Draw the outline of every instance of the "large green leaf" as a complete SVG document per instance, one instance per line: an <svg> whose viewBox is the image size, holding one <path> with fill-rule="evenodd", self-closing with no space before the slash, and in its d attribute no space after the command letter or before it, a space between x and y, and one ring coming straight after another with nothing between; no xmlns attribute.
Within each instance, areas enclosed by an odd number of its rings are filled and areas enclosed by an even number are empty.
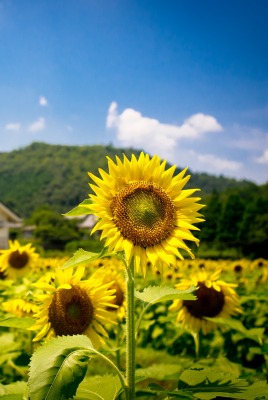
<svg viewBox="0 0 268 400"><path fill-rule="evenodd" d="M92 203L92 200L90 199L85 199L84 201L74 208L68 212L62 215L69 216L80 216L90 214L94 213L93 212L90 207Z"/></svg>
<svg viewBox="0 0 268 400"><path fill-rule="evenodd" d="M94 261L103 257L106 257L110 255L105 247L100 253L95 253L86 251L82 249L80 249L74 253L74 255L61 266L60 269L66 269L71 267L75 267L80 265Z"/></svg>
<svg viewBox="0 0 268 400"><path fill-rule="evenodd" d="M234 330L238 332L242 335L243 338L247 338L257 342L257 343L261 344L262 342L263 337L265 328L256 328L246 329L242 323L238 320L237 320L230 318L209 318L207 317L208 320L216 323L217 324L227 327Z"/></svg>
<svg viewBox="0 0 268 400"><path fill-rule="evenodd" d="M148 303L151 305L161 302L165 301L178 299L185 300L195 300L196 298L192 293L197 289L193 286L185 290L177 290L173 288L169 287L157 286L150 286L146 288L141 292L137 291L135 293L135 297L141 300L146 303Z"/></svg>
<svg viewBox="0 0 268 400"><path fill-rule="evenodd" d="M121 389L121 383L119 377L116 375L103 375L105 376L100 376L86 377L82 383L80 384L75 397L75 400L115 400L117 397Z"/></svg>
<svg viewBox="0 0 268 400"><path fill-rule="evenodd" d="M33 325L35 322L35 320L29 317L25 317L21 318L17 317L9 317L0 320L0 326L7 327L22 329L26 329Z"/></svg>
<svg viewBox="0 0 268 400"><path fill-rule="evenodd" d="M38 348L34 353L31 359L28 386L29 384L29 395L32 400L66 400L72 398L75 394L78 386L86 374L88 362L91 356L95 351L89 339L83 335L78 335L74 336L65 336L54 338Z"/></svg>

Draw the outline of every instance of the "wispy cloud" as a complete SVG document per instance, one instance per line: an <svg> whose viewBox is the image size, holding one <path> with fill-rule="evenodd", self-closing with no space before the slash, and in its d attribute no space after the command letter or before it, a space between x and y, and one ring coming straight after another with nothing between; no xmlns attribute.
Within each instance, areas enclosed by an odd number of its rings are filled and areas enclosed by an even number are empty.
<svg viewBox="0 0 268 400"><path fill-rule="evenodd" d="M35 121L31 124L29 125L28 130L31 132L37 132L41 131L45 129L45 119L42 117L39 118L39 119Z"/></svg>
<svg viewBox="0 0 268 400"><path fill-rule="evenodd" d="M227 158L218 157L212 154L197 154L196 152L192 152L192 153L196 158L203 166L204 170L207 169L217 172L220 171L236 171L242 168L242 163L237 161L226 159Z"/></svg>
<svg viewBox="0 0 268 400"><path fill-rule="evenodd" d="M120 115L118 112L118 107L116 102L112 102L108 110L106 125L109 129L115 129L118 141L125 146L132 146L142 148L151 152L156 152L163 157L165 157L174 151L177 143L182 139L198 139L204 134L212 132L219 132L224 129L213 116L200 113L195 114L186 119L182 125L168 124L162 123L156 119L143 116L140 112L130 108L125 109Z"/></svg>
<svg viewBox="0 0 268 400"><path fill-rule="evenodd" d="M268 149L266 149L260 157L256 157L255 160L257 163L262 164L268 164Z"/></svg>
<svg viewBox="0 0 268 400"><path fill-rule="evenodd" d="M232 138L229 143L229 146L239 149L252 151L253 150L260 150L268 145L268 134L267 130L264 130L258 127L254 127L244 126L236 124L228 129Z"/></svg>
<svg viewBox="0 0 268 400"><path fill-rule="evenodd" d="M39 105L42 106L47 106L48 105L48 101L44 96L40 96L39 99Z"/></svg>
<svg viewBox="0 0 268 400"><path fill-rule="evenodd" d="M16 131L16 132L20 131L21 128L21 124L19 123L7 123L5 126L5 130L10 131Z"/></svg>

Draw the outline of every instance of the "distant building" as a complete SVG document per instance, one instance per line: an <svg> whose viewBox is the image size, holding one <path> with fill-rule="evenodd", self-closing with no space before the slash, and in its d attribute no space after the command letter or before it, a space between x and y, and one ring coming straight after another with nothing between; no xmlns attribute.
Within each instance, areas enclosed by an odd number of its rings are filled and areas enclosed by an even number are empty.
<svg viewBox="0 0 268 400"><path fill-rule="evenodd" d="M2 203L0 201L0 249L7 249L8 247L9 233L9 229L12 228L21 228L23 224L23 219L21 218L8 208Z"/></svg>
<svg viewBox="0 0 268 400"><path fill-rule="evenodd" d="M95 225L97 221L97 219L99 218L92 214L87 214L89 215L71 216L65 216L65 218L69 219L76 220L78 221L77 226L79 230L88 229L86 230L91 230Z"/></svg>

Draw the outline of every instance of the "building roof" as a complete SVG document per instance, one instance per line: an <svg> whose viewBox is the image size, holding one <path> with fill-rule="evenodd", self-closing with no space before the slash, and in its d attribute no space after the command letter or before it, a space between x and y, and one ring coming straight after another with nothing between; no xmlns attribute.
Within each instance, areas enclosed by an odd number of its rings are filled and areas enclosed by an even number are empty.
<svg viewBox="0 0 268 400"><path fill-rule="evenodd" d="M98 218L94 215L92 214L88 214L90 215L87 215L84 219L78 226L80 228L89 228L89 229L93 228L96 223L97 219Z"/></svg>
<svg viewBox="0 0 268 400"><path fill-rule="evenodd" d="M0 213L5 215L8 221L12 223L22 223L23 221L23 219L21 218L1 202L0 203Z"/></svg>

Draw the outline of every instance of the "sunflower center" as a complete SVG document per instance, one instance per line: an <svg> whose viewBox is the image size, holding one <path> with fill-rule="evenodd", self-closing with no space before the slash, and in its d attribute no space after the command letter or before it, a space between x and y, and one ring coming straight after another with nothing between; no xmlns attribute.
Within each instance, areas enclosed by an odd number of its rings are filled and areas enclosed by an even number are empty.
<svg viewBox="0 0 268 400"><path fill-rule="evenodd" d="M124 299L124 294L122 290L118 284L114 283L110 288L111 289L116 289L115 296L114 300L111 301L111 303L116 305L120 307L121 306L122 306ZM112 307L107 307L108 310L113 311L116 309Z"/></svg>
<svg viewBox="0 0 268 400"><path fill-rule="evenodd" d="M116 226L120 231L123 237L131 241L134 245L138 245L145 248L159 244L171 233L175 225L175 211L174 206L170 198L164 190L154 184L143 181L135 181L130 183L115 196L111 203L111 209Z"/></svg>
<svg viewBox="0 0 268 400"><path fill-rule="evenodd" d="M240 265L235 265L234 270L235 272L240 273L242 270L242 266Z"/></svg>
<svg viewBox="0 0 268 400"><path fill-rule="evenodd" d="M85 290L78 286L74 285L71 289L60 289L55 292L48 311L49 320L57 336L82 334L91 323L92 321L94 312L92 303Z"/></svg>
<svg viewBox="0 0 268 400"><path fill-rule="evenodd" d="M14 250L9 256L8 261L11 267L15 268L16 269L20 269L24 268L27 264L29 260L29 256L27 252L23 251L21 254L18 250Z"/></svg>
<svg viewBox="0 0 268 400"><path fill-rule="evenodd" d="M189 313L196 318L202 319L204 317L214 317L218 315L222 311L225 301L223 293L216 291L213 287L209 288L205 286L203 282L198 282L199 287L195 293L198 299L194 300L184 300L183 303Z"/></svg>

